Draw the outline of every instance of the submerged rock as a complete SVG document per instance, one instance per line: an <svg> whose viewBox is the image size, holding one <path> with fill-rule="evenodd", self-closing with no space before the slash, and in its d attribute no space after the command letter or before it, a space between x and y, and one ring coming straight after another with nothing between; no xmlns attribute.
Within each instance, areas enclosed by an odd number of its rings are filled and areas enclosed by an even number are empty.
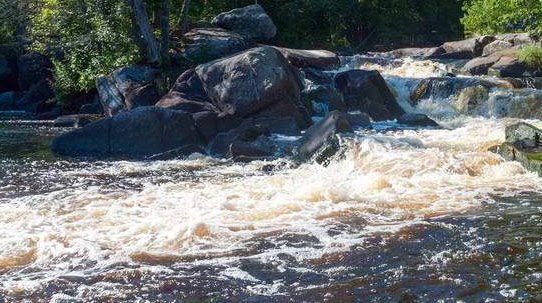
<svg viewBox="0 0 542 303"><path fill-rule="evenodd" d="M55 153L62 156L82 156L105 157L109 156L118 157L140 158L173 150L189 144L201 145L202 140L196 129L193 119L189 114L183 112L170 110L152 106L150 107L140 107L131 111L122 113L110 118L99 120L80 128L57 137L53 142L52 148Z"/></svg>
<svg viewBox="0 0 542 303"><path fill-rule="evenodd" d="M230 11L219 14L212 21L213 25L235 32L255 41L263 41L271 39L276 35L277 29L272 20L266 13L262 6L256 4L240 8L234 9Z"/></svg>
<svg viewBox="0 0 542 303"><path fill-rule="evenodd" d="M319 162L323 162L338 151L339 147L339 143L336 135L340 133L352 132L352 127L344 113L337 111L332 111L324 118L316 123L308 129L300 140L298 141L297 154L300 159L304 160L312 158Z"/></svg>
<svg viewBox="0 0 542 303"><path fill-rule="evenodd" d="M474 114L477 107L484 103L489 97L489 90L486 86L480 85L475 85L477 86L467 87L461 90L459 96L456 101L452 104L458 113L467 114Z"/></svg>
<svg viewBox="0 0 542 303"><path fill-rule="evenodd" d="M358 110L367 113L374 121L392 120L397 118L406 112L400 107L391 91L378 71L374 70L351 70L349 71L340 73L336 76L335 81L337 89L342 92L347 109L354 111Z"/></svg>

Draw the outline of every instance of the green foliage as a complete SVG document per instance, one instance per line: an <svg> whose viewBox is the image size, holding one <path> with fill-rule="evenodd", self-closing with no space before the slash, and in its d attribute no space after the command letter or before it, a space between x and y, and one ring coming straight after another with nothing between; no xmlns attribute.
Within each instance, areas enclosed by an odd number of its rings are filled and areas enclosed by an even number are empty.
<svg viewBox="0 0 542 303"><path fill-rule="evenodd" d="M54 63L54 85L58 95L63 99L67 99L70 95L88 91L95 87L94 80L99 76L109 73L114 69L132 63L138 59L137 47L131 37L131 27L129 9L125 6L123 1L109 0L45 0L43 5L32 18L29 33L33 41L32 48L36 51L52 54L57 54Z"/></svg>
<svg viewBox="0 0 542 303"><path fill-rule="evenodd" d="M258 3L263 6L278 28L278 35L275 42L289 47L308 48L349 49L355 51L368 49L377 44L386 44L393 43L398 45L411 44L437 44L444 41L463 37L463 28L459 21L461 14L462 0L424 0L422 5L418 0L259 0ZM190 15L192 20L211 19L218 13L235 8L253 4L254 0L209 0L203 1L193 0Z"/></svg>
<svg viewBox="0 0 542 303"><path fill-rule="evenodd" d="M531 68L540 71L542 71L542 47L537 46L533 45L528 45L519 50L518 55L518 59L524 63Z"/></svg>
<svg viewBox="0 0 542 303"><path fill-rule="evenodd" d="M537 34L542 34L542 2L539 0L468 0L463 7L465 15L461 20L465 28L465 32L469 35L492 34L516 32L529 32Z"/></svg>

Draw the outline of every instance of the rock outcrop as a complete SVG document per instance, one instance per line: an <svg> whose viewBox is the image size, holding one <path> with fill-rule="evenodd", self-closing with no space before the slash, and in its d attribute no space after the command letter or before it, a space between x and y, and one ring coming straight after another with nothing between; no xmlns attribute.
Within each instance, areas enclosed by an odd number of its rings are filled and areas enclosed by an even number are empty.
<svg viewBox="0 0 542 303"><path fill-rule="evenodd" d="M362 70L352 70L340 73L335 77L335 85L339 91L343 94L345 103L348 110L358 110L367 113L374 121L392 120L397 118L406 113L399 105L386 83L378 71Z"/></svg>
<svg viewBox="0 0 542 303"><path fill-rule="evenodd" d="M121 113L112 117L93 122L83 127L64 134L56 138L53 143L52 148L56 154L64 156L118 157L140 158L162 153L191 145L200 146L203 142L197 130L193 119L188 113L151 106L137 108L131 111Z"/></svg>

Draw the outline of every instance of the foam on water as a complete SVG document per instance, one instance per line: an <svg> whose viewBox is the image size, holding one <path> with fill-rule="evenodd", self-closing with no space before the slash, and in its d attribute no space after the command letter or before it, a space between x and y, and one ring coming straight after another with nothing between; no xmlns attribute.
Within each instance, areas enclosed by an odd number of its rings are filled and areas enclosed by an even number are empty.
<svg viewBox="0 0 542 303"><path fill-rule="evenodd" d="M42 281L61 276L77 277L125 263L149 264L149 270L167 270L158 264L180 262L203 263L207 262L226 263L243 256L273 260L277 254L289 254L300 260L316 258L335 252L346 251L355 245L363 245L364 237L371 234L395 232L406 226L439 216L472 212L485 203L493 203L495 196L511 196L524 191L542 192L542 182L536 175L525 171L519 163L503 161L498 155L489 152L488 148L504 141L504 127L518 120L460 116L453 112L447 100L424 100L415 109L441 119L442 129L407 129L382 132L360 130L353 136L344 138L342 154L326 166L310 163L272 173L261 173L261 168L269 163L261 162L245 165L233 164L199 155L185 160L149 162L116 162L106 165L82 167L60 172L71 178L96 178L103 175L121 176L129 174L141 174L141 189L97 186L76 186L51 192L8 199L0 205L0 260L1 286L13 293L32 289ZM438 63L407 61L398 67L381 67L389 84L394 88L403 107L412 110L405 98L418 78L443 74L446 70ZM277 232L300 233L315 239L318 245L280 246L263 251L254 249L251 245L253 239L266 236ZM194 176L159 182L147 182L155 172L171 169L185 170ZM281 284L277 282L270 285L253 287L251 291L258 295L280 294ZM223 271L222 276L251 281L259 279L239 269L231 268ZM356 217L356 223L345 229L337 229L341 222ZM116 291L113 285L104 285L103 292ZM280 138L289 142L293 138Z"/></svg>
<svg viewBox="0 0 542 303"><path fill-rule="evenodd" d="M191 180L144 186L142 190L104 190L100 187L61 190L49 194L22 197L0 206L0 271L11 273L6 284L13 288L20 283L14 281L29 274L16 272L17 268L26 267L41 271L42 278L62 275L128 261L151 263L180 260L187 256L233 256L236 252L249 249L247 241L261 234L278 230L302 231L316 237L323 246L318 249L299 248L301 255L312 258L326 253L348 249L350 245L359 244L362 235L372 232L390 231L409 223L436 216L466 211L492 200L490 195L514 195L517 191L542 190L539 178L525 171L518 163L502 161L500 157L487 151L488 147L503 141L504 126L514 121L475 118L464 118L447 124L454 126L452 130L403 130L384 134L362 131L345 142L345 156L326 167L316 164L307 164L270 175L249 175L257 165L223 167L213 172L218 176L210 182ZM193 166L216 165L214 161L199 157L193 160L160 162L152 164L121 162L114 168L120 173L151 170L173 165ZM366 221L368 226L354 234L330 236L326 231L339 219L348 216L356 216ZM88 170L73 171L68 174L99 174L104 172Z"/></svg>

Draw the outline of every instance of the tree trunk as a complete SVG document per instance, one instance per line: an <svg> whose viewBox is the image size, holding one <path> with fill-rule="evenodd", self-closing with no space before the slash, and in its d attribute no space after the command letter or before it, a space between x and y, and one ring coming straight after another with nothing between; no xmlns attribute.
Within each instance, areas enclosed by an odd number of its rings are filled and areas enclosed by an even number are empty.
<svg viewBox="0 0 542 303"><path fill-rule="evenodd" d="M169 59L170 38L169 33L170 6L170 0L162 0L162 4L160 17L161 39L161 53L163 63L168 63Z"/></svg>
<svg viewBox="0 0 542 303"><path fill-rule="evenodd" d="M180 37L181 37L185 34L187 30L188 20L188 14L191 0L184 0L183 5L179 19L177 25L179 27L180 33Z"/></svg>
<svg viewBox="0 0 542 303"><path fill-rule="evenodd" d="M159 47L157 40L154 34L151 26L149 21L147 13L141 0L128 0L133 10L134 17L146 46L147 59L149 63L154 64L160 65L161 61Z"/></svg>

